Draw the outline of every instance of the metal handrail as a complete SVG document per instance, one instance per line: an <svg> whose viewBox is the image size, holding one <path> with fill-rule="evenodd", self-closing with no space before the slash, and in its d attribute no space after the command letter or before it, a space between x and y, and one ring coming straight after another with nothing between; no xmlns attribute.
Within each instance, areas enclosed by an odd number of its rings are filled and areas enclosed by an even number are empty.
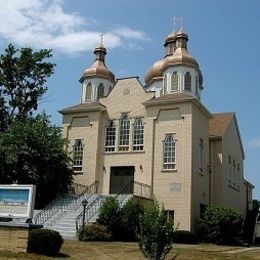
<svg viewBox="0 0 260 260"><path fill-rule="evenodd" d="M48 205L34 217L34 220L36 224L43 224L48 220L60 210L74 210L76 211L81 205L84 198L82 195L87 192L92 193L92 194L97 192L98 185L98 181L94 181L91 185L87 186L87 185L82 184L82 186L84 186L84 190L78 195L66 194L62 194L59 196L52 202ZM77 185L81 185L81 184L75 184ZM70 199L73 198L73 200Z"/></svg>
<svg viewBox="0 0 260 260"><path fill-rule="evenodd" d="M91 185L87 185L79 183L73 183L74 194L75 194L79 196L85 193L97 193L98 185L98 181L95 180Z"/></svg>
<svg viewBox="0 0 260 260"><path fill-rule="evenodd" d="M134 190L133 192L135 196L137 196L150 199L152 198L151 189L151 185L150 185L136 181L133 181L134 185Z"/></svg>
<svg viewBox="0 0 260 260"><path fill-rule="evenodd" d="M72 201L68 199L72 197L75 198L71 195L61 194L53 201L49 204L41 211L34 217L34 222L37 224L43 224L55 214L60 210L68 209L70 206L71 202ZM72 206L74 206L73 204Z"/></svg>

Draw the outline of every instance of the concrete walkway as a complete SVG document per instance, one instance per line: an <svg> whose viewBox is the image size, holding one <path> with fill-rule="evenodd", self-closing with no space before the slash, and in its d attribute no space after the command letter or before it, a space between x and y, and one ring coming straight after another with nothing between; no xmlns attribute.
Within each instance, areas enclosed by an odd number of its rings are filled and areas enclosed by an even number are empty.
<svg viewBox="0 0 260 260"><path fill-rule="evenodd" d="M241 248L234 250L227 251L221 252L224 254L232 254L241 253L249 251L259 251L260 253L260 247L249 247L245 248Z"/></svg>

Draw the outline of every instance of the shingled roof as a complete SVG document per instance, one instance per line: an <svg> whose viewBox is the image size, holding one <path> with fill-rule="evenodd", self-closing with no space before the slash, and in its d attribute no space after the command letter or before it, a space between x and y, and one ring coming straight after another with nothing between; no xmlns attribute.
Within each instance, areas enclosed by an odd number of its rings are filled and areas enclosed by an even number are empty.
<svg viewBox="0 0 260 260"><path fill-rule="evenodd" d="M212 114L213 117L209 120L209 136L212 137L222 137L224 134L227 128L234 117L235 115L236 114L232 112L230 113L224 113Z"/></svg>
<svg viewBox="0 0 260 260"><path fill-rule="evenodd" d="M73 106L60 110L59 113L64 114L68 114L77 112L81 112L98 111L102 111L106 109L106 107L100 103L99 102L95 102L93 103L83 103Z"/></svg>

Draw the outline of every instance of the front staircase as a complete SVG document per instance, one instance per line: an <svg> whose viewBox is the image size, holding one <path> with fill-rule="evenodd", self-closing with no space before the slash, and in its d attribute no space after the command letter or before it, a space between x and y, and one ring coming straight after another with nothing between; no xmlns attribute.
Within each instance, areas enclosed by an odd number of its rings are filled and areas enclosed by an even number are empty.
<svg viewBox="0 0 260 260"><path fill-rule="evenodd" d="M88 202L88 206L86 207L85 218L85 223L97 222L98 215L99 209L101 205L105 198L109 196L113 196L118 197L121 206L134 196L131 194L109 195L90 194L86 193L78 197L69 195L64 195L55 200L48 208L42 211L35 216L34 221L37 224L42 224L46 228L58 231L64 239L69 239L73 240L77 238L77 231L81 228L83 220L83 211L82 200L86 199ZM53 214L47 218L48 213L52 210ZM68 198L64 199L64 196Z"/></svg>
<svg viewBox="0 0 260 260"><path fill-rule="evenodd" d="M84 213L82 203L83 199L88 201L85 211L84 222L85 224L97 221L100 207L105 199L110 196L116 197L118 199L120 206L122 206L135 195L136 197L150 198L150 189L149 185L143 184L138 182L134 182L134 194L124 194L124 191L127 190L127 185L123 188L119 194L111 194L105 195L97 194L97 187L96 189L97 182L90 186L85 188L78 186L73 190L74 194L65 194L58 197L41 211L34 217L34 223L43 225L45 229L46 228L58 231L64 239L76 240L78 231L82 226L83 222L83 217Z"/></svg>

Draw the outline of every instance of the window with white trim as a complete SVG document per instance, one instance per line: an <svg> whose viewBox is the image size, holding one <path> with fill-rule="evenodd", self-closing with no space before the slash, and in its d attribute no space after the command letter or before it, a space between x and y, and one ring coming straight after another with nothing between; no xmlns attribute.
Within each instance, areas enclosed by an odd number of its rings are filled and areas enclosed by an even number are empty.
<svg viewBox="0 0 260 260"><path fill-rule="evenodd" d="M115 151L115 146L116 132L116 128L115 124L113 120L109 120L107 124L106 131L105 149L106 152L110 152Z"/></svg>
<svg viewBox="0 0 260 260"><path fill-rule="evenodd" d="M237 172L236 177L237 175L236 182L237 188L241 187L240 186L240 165L241 164L237 163Z"/></svg>
<svg viewBox="0 0 260 260"><path fill-rule="evenodd" d="M204 148L203 143L203 139L200 138L199 145L199 169L200 173L203 173L203 150Z"/></svg>
<svg viewBox="0 0 260 260"><path fill-rule="evenodd" d="M228 181L230 185L231 183L232 176L231 171L231 156L228 156Z"/></svg>
<svg viewBox="0 0 260 260"><path fill-rule="evenodd" d="M166 94L168 89L167 79L167 75L165 75L164 78L163 84L164 94Z"/></svg>
<svg viewBox="0 0 260 260"><path fill-rule="evenodd" d="M129 150L129 146L130 128L130 121L128 116L125 112L124 114L122 114L120 121L119 138L119 151L127 151Z"/></svg>
<svg viewBox="0 0 260 260"><path fill-rule="evenodd" d="M191 91L191 76L190 72L186 72L184 78L184 90L187 91Z"/></svg>
<svg viewBox="0 0 260 260"><path fill-rule="evenodd" d="M133 150L135 151L139 151L143 150L143 146L144 140L143 141L144 126L142 120L139 118L137 118L134 123L134 127L133 140Z"/></svg>
<svg viewBox="0 0 260 260"><path fill-rule="evenodd" d="M97 96L98 99L104 97L104 84L102 83L100 83L98 87Z"/></svg>
<svg viewBox="0 0 260 260"><path fill-rule="evenodd" d="M92 94L92 84L89 82L86 87L85 98L85 100L91 100Z"/></svg>
<svg viewBox="0 0 260 260"><path fill-rule="evenodd" d="M73 170L76 171L82 171L83 159L83 144L82 139L76 139L73 148Z"/></svg>
<svg viewBox="0 0 260 260"><path fill-rule="evenodd" d="M234 159L233 161L233 172L232 176L233 174L232 178L233 180L232 181L232 185L235 186L236 184L236 163Z"/></svg>
<svg viewBox="0 0 260 260"><path fill-rule="evenodd" d="M179 79L178 74L175 70L175 73L174 71L171 77L171 90L174 91L178 91L178 79L179 81L178 77Z"/></svg>
<svg viewBox="0 0 260 260"><path fill-rule="evenodd" d="M176 145L175 134L166 134L165 139L163 143L163 169L166 170L172 170L176 168Z"/></svg>

